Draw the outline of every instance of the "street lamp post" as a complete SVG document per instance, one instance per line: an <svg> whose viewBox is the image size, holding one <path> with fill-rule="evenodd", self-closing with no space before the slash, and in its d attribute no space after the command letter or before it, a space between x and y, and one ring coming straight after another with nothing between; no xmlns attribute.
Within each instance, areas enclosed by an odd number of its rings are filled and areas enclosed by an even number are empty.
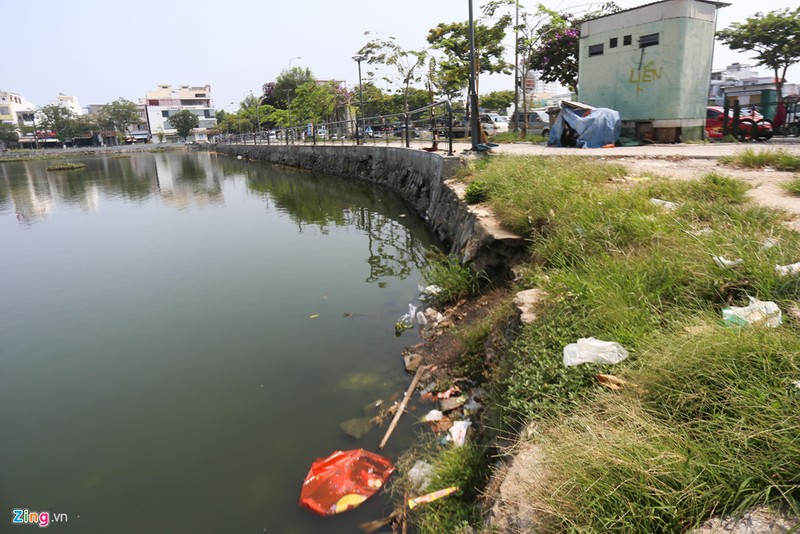
<svg viewBox="0 0 800 534"><path fill-rule="evenodd" d="M355 55L352 59L356 61L358 65L359 88L360 110L360 114L362 121L364 117L363 91L362 86L361 61L365 59L365 55ZM358 120L356 120L356 143L360 144L359 138L360 140Z"/></svg>
<svg viewBox="0 0 800 534"><path fill-rule="evenodd" d="M475 43L473 13L473 1L469 0L469 21L470 71L469 82L470 106L471 118L470 116L471 132L472 150L477 150L477 146L480 141L480 135L478 129L479 124L478 119L478 96L476 90L475 72L476 68L475 53Z"/></svg>
<svg viewBox="0 0 800 534"><path fill-rule="evenodd" d="M256 144L257 135L260 133L260 112L259 108L260 106L261 98L259 97L256 101L256 110L257 122L256 133L254 133L254 144ZM253 94L250 90L250 95L254 98L256 98Z"/></svg>

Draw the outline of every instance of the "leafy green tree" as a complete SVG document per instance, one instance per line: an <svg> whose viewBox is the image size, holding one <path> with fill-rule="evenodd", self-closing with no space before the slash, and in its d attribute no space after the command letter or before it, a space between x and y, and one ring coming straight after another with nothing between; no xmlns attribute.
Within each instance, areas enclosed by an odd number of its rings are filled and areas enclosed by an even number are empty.
<svg viewBox="0 0 800 534"><path fill-rule="evenodd" d="M111 129L117 133L117 137L123 139L127 135L128 129L131 125L139 122L140 118L136 104L121 97L116 100L105 105L100 113L100 124Z"/></svg>
<svg viewBox="0 0 800 534"><path fill-rule="evenodd" d="M774 73L776 89L779 103L783 101L782 90L787 69L800 61L800 7L793 10L788 8L763 14L759 12L742 23L732 23L730 27L717 32L717 38L733 50L741 50L755 53L756 64L770 68Z"/></svg>
<svg viewBox="0 0 800 534"><path fill-rule="evenodd" d="M382 75L382 79L390 84L399 84L404 98L404 111L408 111L408 100L411 84L420 81L425 73L423 68L426 63L428 56L427 50L413 50L403 48L393 36L385 39L377 37L368 42L358 51L358 55L363 56L369 65L384 65L394 69L397 73L396 79L389 74ZM370 77L375 76L375 72L371 71L367 73ZM365 32L366 36L371 32Z"/></svg>
<svg viewBox="0 0 800 534"><path fill-rule="evenodd" d="M48 130L54 133L56 137L62 144L62 146L66 146L66 142L71 141L75 137L77 130L77 126L76 115L69 109L63 106L56 104L50 104L39 109L39 113L41 117L39 124L41 130Z"/></svg>
<svg viewBox="0 0 800 534"><path fill-rule="evenodd" d="M436 83L440 91L446 93L463 92L469 84L470 62L469 27L468 21L445 24L441 23L428 31L427 42L445 55L438 62ZM502 43L507 29L512 22L511 15L505 14L496 19L490 27L478 20L474 25L476 64L476 91L479 91L477 76L481 73L511 73L513 65L503 59L505 48Z"/></svg>
<svg viewBox="0 0 800 534"><path fill-rule="evenodd" d="M176 113L168 118L168 121L172 127L176 129L179 136L185 140L194 128L199 127L199 117L189 110L185 109Z"/></svg>
<svg viewBox="0 0 800 534"><path fill-rule="evenodd" d="M311 122L315 123L328 121L333 114L336 107L337 96L336 93L336 84L332 82L321 84L314 82L307 82L297 88L296 93L289 110L292 116L298 121L302 123L306 123Z"/></svg>
<svg viewBox="0 0 800 534"><path fill-rule="evenodd" d="M481 103L484 108L492 110L504 110L511 106L514 101L514 91L508 90L502 91L495 91L483 96L481 99Z"/></svg>
<svg viewBox="0 0 800 534"><path fill-rule="evenodd" d="M269 102L273 105L278 108L288 109L291 101L294 97L298 87L315 80L314 76L311 70L307 68L297 67L284 70L277 76L273 90L272 99L275 103Z"/></svg>
<svg viewBox="0 0 800 534"><path fill-rule="evenodd" d="M19 140L19 135L16 127L14 124L4 123L0 123L0 143L7 147L18 142Z"/></svg>

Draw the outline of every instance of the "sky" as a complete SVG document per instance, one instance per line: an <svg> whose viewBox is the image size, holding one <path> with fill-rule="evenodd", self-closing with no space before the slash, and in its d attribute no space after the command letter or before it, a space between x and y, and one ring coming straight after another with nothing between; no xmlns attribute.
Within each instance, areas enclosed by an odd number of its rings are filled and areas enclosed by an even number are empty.
<svg viewBox="0 0 800 534"><path fill-rule="evenodd" d="M77 97L81 106L107 103L121 97L136 102L159 85L210 85L215 108L233 111L249 93L259 94L263 83L274 80L281 71L292 67L309 68L317 79L337 79L352 87L358 84L358 68L352 57L370 38L394 36L404 49L423 49L428 30L441 22L467 21L469 0L297 0L155 1L119 2L104 0L41 1L37 3L4 1L4 28L0 35L0 45L6 52L0 72L0 90L17 93L40 107L54 101L59 93ZM798 6L798 0L727 0L732 5L719 11L718 30L757 13ZM747 55L735 53L717 42L714 55L714 68L722 68L733 62L755 64ZM481 76L480 93L513 89L513 77L500 75ZM586 4L586 0L523 0L524 8L532 12L539 1L551 9L560 10ZM624 9L646 4L648 0L615 0ZM795 65L787 75L788 82L800 82L800 65ZM486 0L473 0L474 15L477 19ZM758 67L759 76L771 75L764 67ZM513 61L513 53L509 45L507 60ZM368 67L362 63L364 78ZM386 82L377 85L386 91Z"/></svg>

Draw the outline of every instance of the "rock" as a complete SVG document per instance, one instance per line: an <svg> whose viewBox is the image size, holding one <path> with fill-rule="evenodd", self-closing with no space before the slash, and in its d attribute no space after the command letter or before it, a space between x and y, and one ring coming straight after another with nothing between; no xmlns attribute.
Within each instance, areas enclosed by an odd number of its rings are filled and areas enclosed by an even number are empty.
<svg viewBox="0 0 800 534"><path fill-rule="evenodd" d="M759 506L749 510L741 517L722 516L709 519L698 528L690 531L690 534L782 534L787 533L800 526L800 518L791 514L787 511L774 511L763 506Z"/></svg>
<svg viewBox="0 0 800 534"><path fill-rule="evenodd" d="M452 397L440 400L440 408L442 412L446 412L454 410L463 406L467 402L467 398L464 396L458 396L456 397Z"/></svg>
<svg viewBox="0 0 800 534"><path fill-rule="evenodd" d="M410 373L415 373L423 362L423 356L417 353L410 353L403 356L405 365L406 371Z"/></svg>
<svg viewBox="0 0 800 534"><path fill-rule="evenodd" d="M534 288L517 293L513 302L518 311L519 322L524 325L534 322L538 317L536 313L538 308L547 296L546 292L538 288Z"/></svg>

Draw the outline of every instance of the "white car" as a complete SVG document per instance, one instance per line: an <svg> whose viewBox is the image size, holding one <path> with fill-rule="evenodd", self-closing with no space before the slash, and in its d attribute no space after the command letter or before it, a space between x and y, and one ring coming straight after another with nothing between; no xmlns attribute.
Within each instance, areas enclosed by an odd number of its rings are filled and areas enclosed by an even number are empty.
<svg viewBox="0 0 800 534"><path fill-rule="evenodd" d="M496 113L484 113L480 115L480 121L485 132L489 135L494 135L500 133L504 133L509 131L509 119Z"/></svg>

